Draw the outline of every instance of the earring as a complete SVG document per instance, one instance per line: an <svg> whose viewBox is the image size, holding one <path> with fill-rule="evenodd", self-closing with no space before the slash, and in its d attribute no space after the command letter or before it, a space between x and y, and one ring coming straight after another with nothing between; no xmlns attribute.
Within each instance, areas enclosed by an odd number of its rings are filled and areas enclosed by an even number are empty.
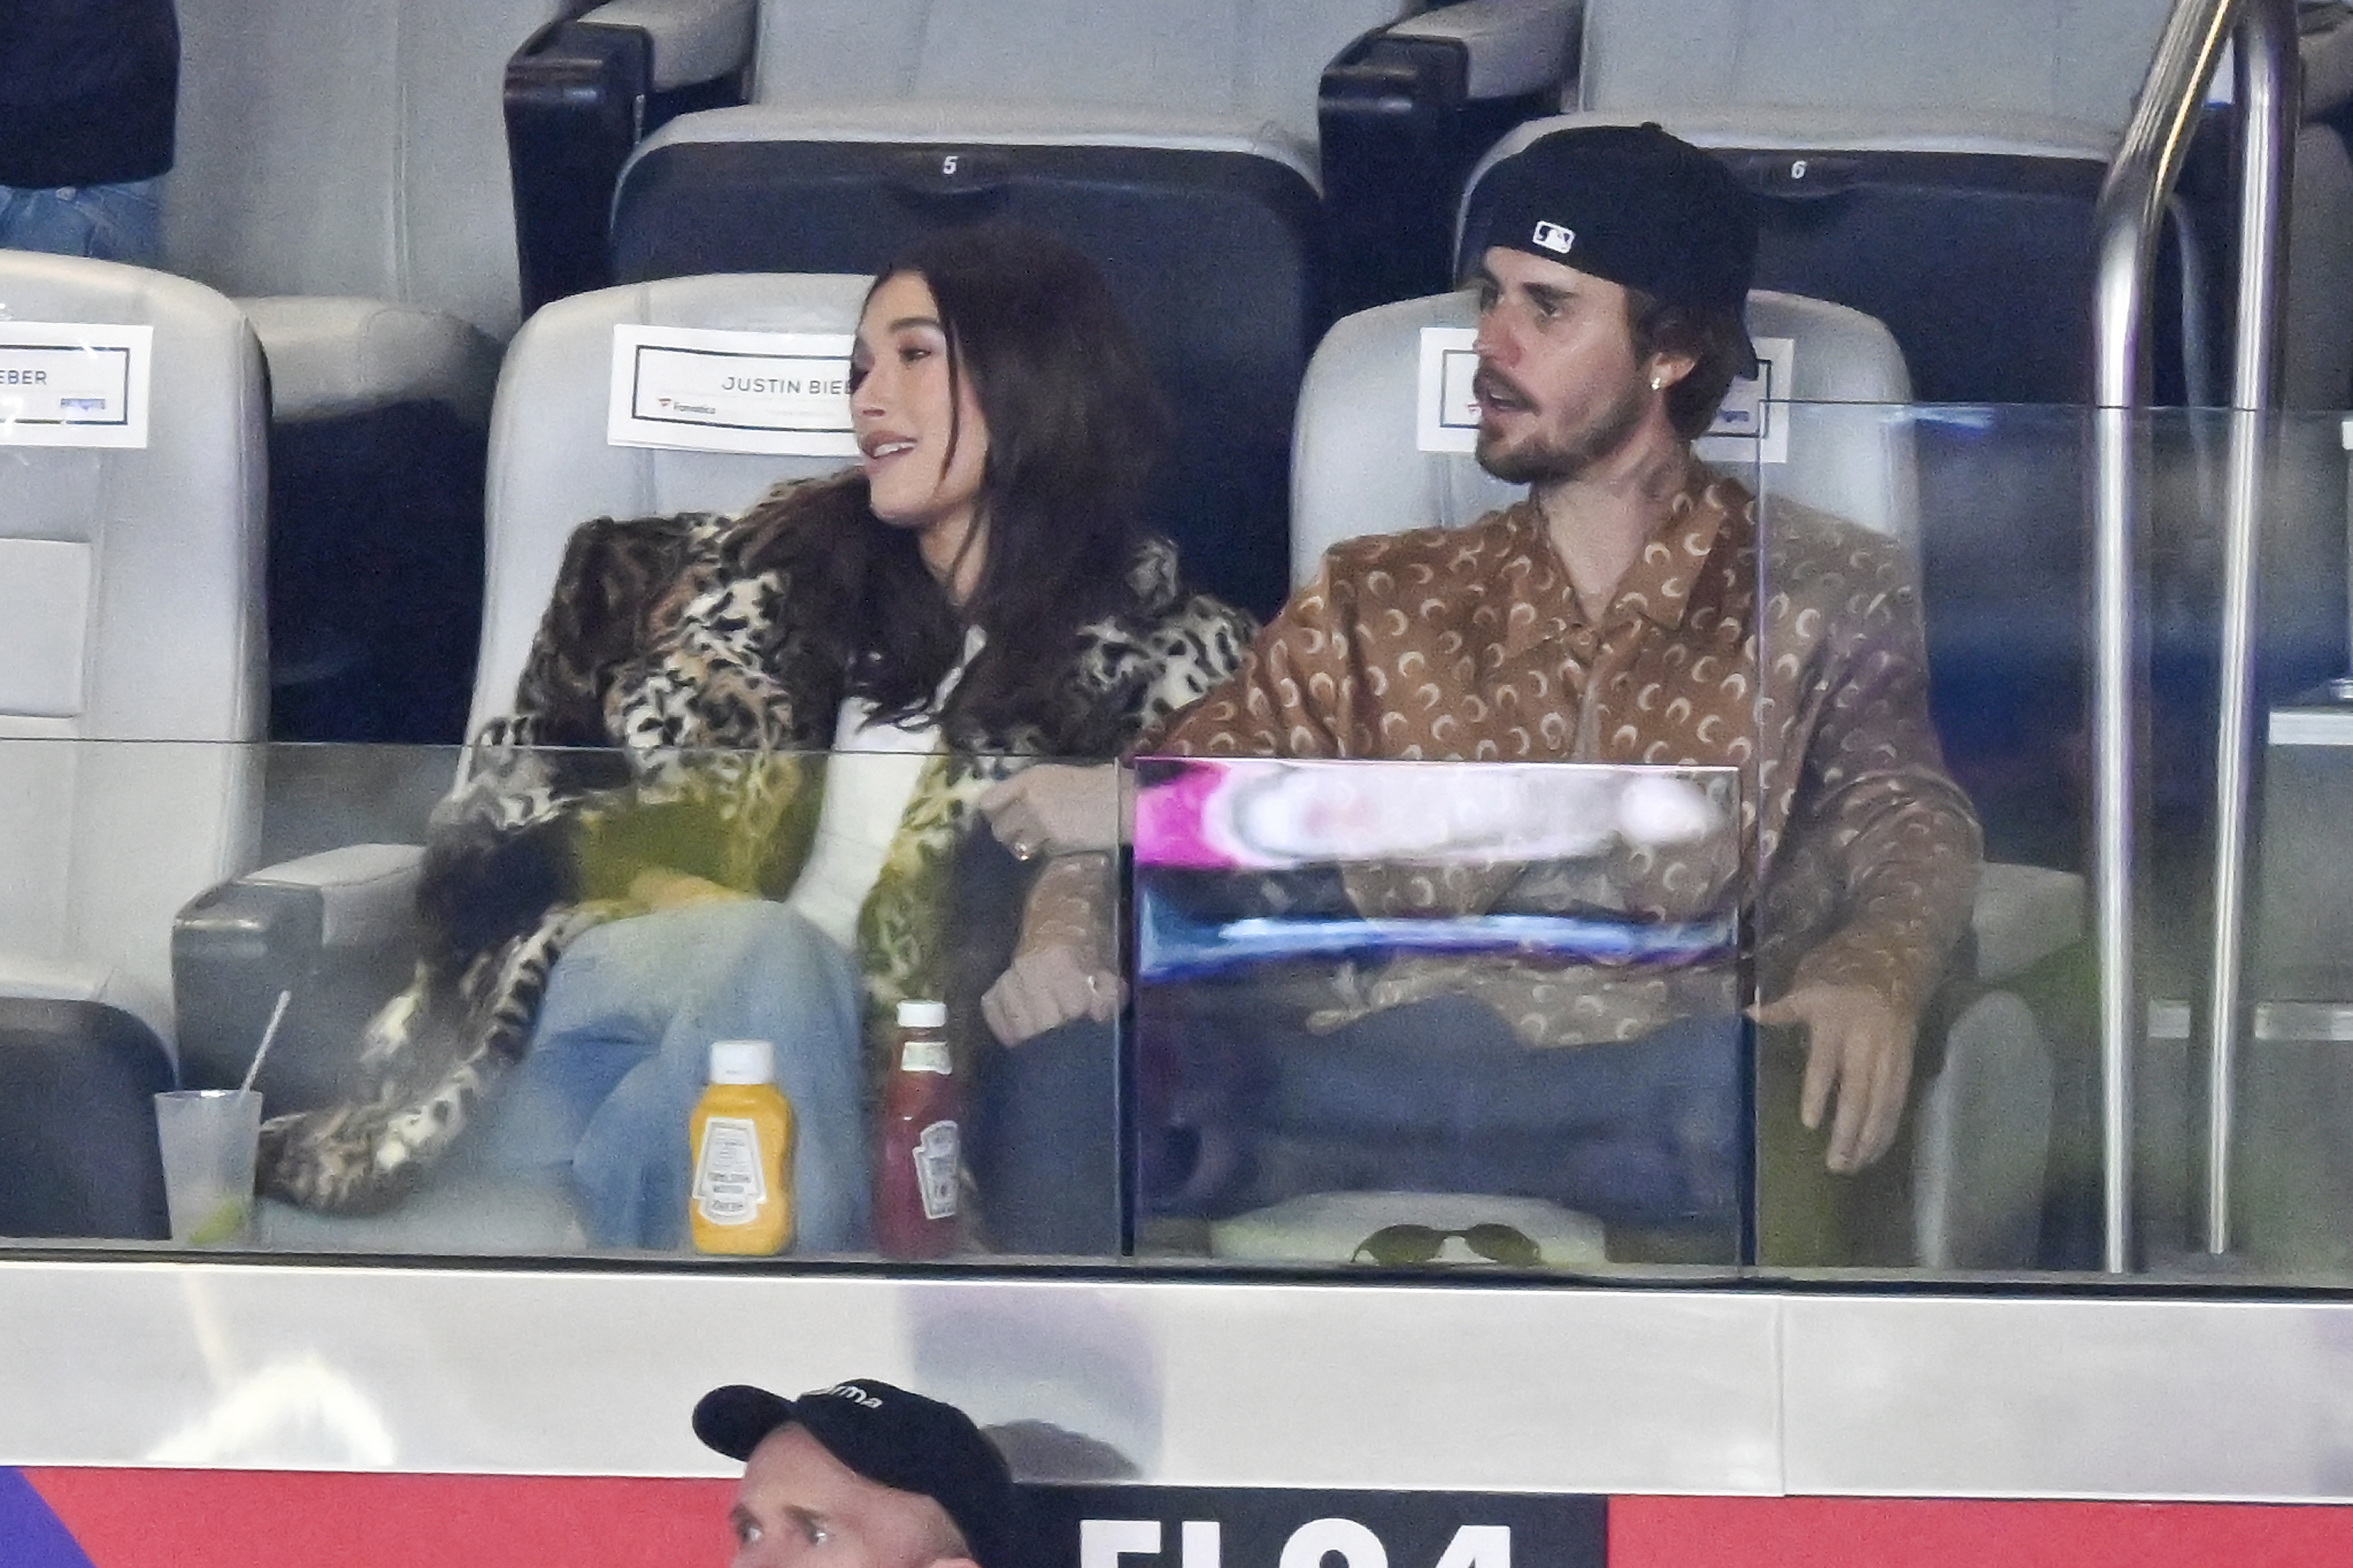
<svg viewBox="0 0 2353 1568"><path fill-rule="evenodd" d="M1656 392L1663 389L1664 380L1663 375L1654 374L1651 379L1650 385L1652 391Z"/></svg>

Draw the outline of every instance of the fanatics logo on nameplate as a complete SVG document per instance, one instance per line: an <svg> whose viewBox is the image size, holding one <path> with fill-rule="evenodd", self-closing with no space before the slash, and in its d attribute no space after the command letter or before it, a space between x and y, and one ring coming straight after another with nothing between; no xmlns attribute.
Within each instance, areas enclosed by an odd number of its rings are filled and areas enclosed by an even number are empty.
<svg viewBox="0 0 2353 1568"><path fill-rule="evenodd" d="M615 326L607 437L611 445L774 455L843 458L858 455L848 404L850 334L746 332L623 325Z"/></svg>
<svg viewBox="0 0 2353 1568"><path fill-rule="evenodd" d="M153 329L150 326L107 323L0 322L0 445L139 450L148 445L148 415Z"/></svg>

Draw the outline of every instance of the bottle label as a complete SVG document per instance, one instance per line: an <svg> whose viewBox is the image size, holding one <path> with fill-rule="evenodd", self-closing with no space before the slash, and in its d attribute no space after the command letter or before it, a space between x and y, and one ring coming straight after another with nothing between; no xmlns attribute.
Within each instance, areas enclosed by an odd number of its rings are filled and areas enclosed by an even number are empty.
<svg viewBox="0 0 2353 1568"><path fill-rule="evenodd" d="M917 1189L926 1220L935 1221L952 1218L958 1213L960 1159L957 1122L943 1119L924 1126L910 1151L916 1169Z"/></svg>
<svg viewBox="0 0 2353 1568"><path fill-rule="evenodd" d="M903 1071L951 1075L953 1066L946 1041L934 1036L913 1035L904 1039L901 1054L900 1065Z"/></svg>
<svg viewBox="0 0 2353 1568"><path fill-rule="evenodd" d="M691 1192L698 1213L706 1223L718 1225L747 1224L754 1222L769 1195L756 1123L748 1118L707 1117Z"/></svg>

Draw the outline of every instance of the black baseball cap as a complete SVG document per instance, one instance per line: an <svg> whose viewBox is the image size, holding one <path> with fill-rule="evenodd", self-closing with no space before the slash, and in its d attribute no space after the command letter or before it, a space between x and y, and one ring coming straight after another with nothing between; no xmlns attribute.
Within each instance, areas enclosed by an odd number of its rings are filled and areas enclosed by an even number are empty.
<svg viewBox="0 0 2353 1568"><path fill-rule="evenodd" d="M1759 241L1755 201L1723 161L1652 124L1579 126L1549 132L1492 166L1474 194L1466 230L1473 257L1489 246L1511 247L1646 292L1668 303L1744 313Z"/></svg>
<svg viewBox="0 0 2353 1568"><path fill-rule="evenodd" d="M790 1400L749 1384L721 1387L702 1396L692 1413L692 1429L707 1447L744 1461L767 1436L788 1424L800 1425L838 1460L868 1480L934 1499L957 1527L980 1568L1011 1568L1010 1537L1015 1499L1007 1462L969 1417L953 1406L872 1379L833 1384Z"/></svg>

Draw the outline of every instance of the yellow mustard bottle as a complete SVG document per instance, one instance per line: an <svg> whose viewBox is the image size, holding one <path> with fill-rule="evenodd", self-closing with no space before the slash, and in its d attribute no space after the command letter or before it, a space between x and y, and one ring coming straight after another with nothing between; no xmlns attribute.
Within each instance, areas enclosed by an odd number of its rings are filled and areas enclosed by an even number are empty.
<svg viewBox="0 0 2353 1568"><path fill-rule="evenodd" d="M765 1040L719 1040L710 1046L708 1085L690 1117L689 1135L693 1171L689 1198L689 1225L694 1247L706 1255L765 1255L782 1252L795 1237L793 1176L794 1118L790 1104L774 1084L773 1044Z"/></svg>

